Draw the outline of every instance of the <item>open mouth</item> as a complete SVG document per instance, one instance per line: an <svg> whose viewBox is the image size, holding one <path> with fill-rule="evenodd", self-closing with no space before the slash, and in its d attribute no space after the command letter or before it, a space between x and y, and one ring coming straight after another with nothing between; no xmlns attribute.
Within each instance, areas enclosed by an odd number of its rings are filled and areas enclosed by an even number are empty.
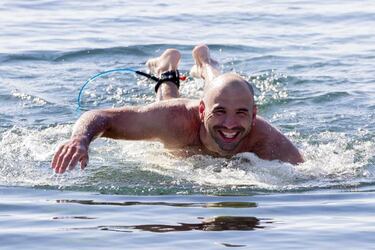
<svg viewBox="0 0 375 250"><path fill-rule="evenodd" d="M221 137L225 140L223 141L230 142L234 141L239 134L241 132L237 131L229 132L225 132L221 130L218 131L221 136Z"/></svg>

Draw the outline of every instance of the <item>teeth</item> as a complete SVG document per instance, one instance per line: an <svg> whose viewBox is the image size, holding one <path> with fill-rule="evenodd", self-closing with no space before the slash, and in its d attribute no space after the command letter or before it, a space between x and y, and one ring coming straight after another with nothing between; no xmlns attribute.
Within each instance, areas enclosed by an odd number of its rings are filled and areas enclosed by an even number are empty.
<svg viewBox="0 0 375 250"><path fill-rule="evenodd" d="M222 132L224 136L228 138L232 138L236 136L235 135L238 133L236 132L230 133L226 132Z"/></svg>

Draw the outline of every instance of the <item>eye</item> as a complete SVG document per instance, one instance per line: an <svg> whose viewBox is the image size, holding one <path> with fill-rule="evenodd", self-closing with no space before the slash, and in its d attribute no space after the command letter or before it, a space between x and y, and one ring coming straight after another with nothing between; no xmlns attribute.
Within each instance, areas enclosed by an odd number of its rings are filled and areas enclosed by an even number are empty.
<svg viewBox="0 0 375 250"><path fill-rule="evenodd" d="M213 112L215 115L220 115L225 114L225 110L223 109L214 109Z"/></svg>
<svg viewBox="0 0 375 250"><path fill-rule="evenodd" d="M249 114L247 110L240 110L235 113L241 116L248 116Z"/></svg>

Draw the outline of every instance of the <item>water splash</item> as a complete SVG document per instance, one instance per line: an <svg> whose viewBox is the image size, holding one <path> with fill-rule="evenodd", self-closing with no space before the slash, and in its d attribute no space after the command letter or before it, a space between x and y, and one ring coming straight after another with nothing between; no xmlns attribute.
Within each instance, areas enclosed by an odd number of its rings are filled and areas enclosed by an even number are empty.
<svg viewBox="0 0 375 250"><path fill-rule="evenodd" d="M118 107L126 105L131 105L142 104L153 101L155 98L152 91L152 85L149 84L147 80L140 78L136 78L134 74L116 72L109 77L105 76L92 81L84 90L82 94L81 103L84 109L89 109L109 107Z"/></svg>
<svg viewBox="0 0 375 250"><path fill-rule="evenodd" d="M274 70L270 70L255 76L248 76L244 75L243 78L249 82L255 87L257 91L255 96L255 100L258 105L265 105L276 102L284 100L288 97L288 93L285 84L287 77L286 75L278 73Z"/></svg>
<svg viewBox="0 0 375 250"><path fill-rule="evenodd" d="M197 155L187 158L177 157L164 150L161 144L157 143L103 140L97 140L91 146L89 167L84 171L75 170L60 176L54 175L50 167L50 161L57 145L62 142L62 138L68 138L71 130L71 125L62 125L38 130L14 127L1 135L0 146L0 185L21 186L40 186L52 188L62 188L76 190L86 190L115 193L131 193L140 191L144 194L151 193L177 193L186 192L190 193L211 192L229 192L233 190L252 190L275 191L315 189L337 186L355 186L365 183L369 184L375 182L375 167L374 163L375 147L373 140L355 141L343 133L326 132L305 138L293 138L299 140L306 159L305 163L295 166L277 161L270 161L262 160L252 153L244 153L236 155L230 159L214 158L209 156Z"/></svg>
<svg viewBox="0 0 375 250"><path fill-rule="evenodd" d="M306 159L305 163L295 166L277 161L270 161L262 160L252 153L245 153L239 154L229 160L204 156L195 156L186 160L176 159L173 161L161 158L160 157L158 167L149 167L147 170L170 176L175 179L189 181L205 186L210 186L231 188L236 187L249 187L257 189L280 191L287 190L295 190L317 188L325 188L335 186L354 186L364 183L371 183L375 182L374 165L370 163L375 151L374 143L367 141L358 144L348 149L351 140L343 135L335 133L323 133L317 136L320 138L329 138L330 142L326 143L322 142L315 145L308 141L304 141L303 146L303 151ZM146 167L150 165L145 164Z"/></svg>
<svg viewBox="0 0 375 250"><path fill-rule="evenodd" d="M35 96L20 92L21 91L16 90L12 92L12 95L17 98L18 98L23 101L23 106L27 106L31 104L33 105L42 106L47 104L47 101L39 97Z"/></svg>

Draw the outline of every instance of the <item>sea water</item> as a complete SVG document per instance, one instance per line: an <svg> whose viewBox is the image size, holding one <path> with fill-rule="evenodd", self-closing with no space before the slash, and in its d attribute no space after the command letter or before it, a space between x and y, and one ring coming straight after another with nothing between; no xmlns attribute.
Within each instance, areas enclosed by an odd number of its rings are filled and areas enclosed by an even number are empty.
<svg viewBox="0 0 375 250"><path fill-rule="evenodd" d="M50 0L24 1L1 0L0 8L0 249L104 249L224 249L230 247L246 249L325 249L336 247L343 249L374 249L375 216L375 78L374 74L375 62L375 3L371 1L197 1L54 1ZM194 63L190 51L198 43L207 43L213 57L219 61L223 72L237 71L255 87L258 113L286 134L304 154L306 162L296 166L276 161L266 161L249 152L225 159L199 155L186 158L172 156L159 143L98 139L90 145L90 163L83 172L78 169L59 175L53 173L49 163L57 146L69 138L74 122L85 111L77 109L77 97L80 88L89 77L106 70L129 67L144 71L147 59L158 56L167 48L180 49L182 56L180 71L186 74ZM90 82L84 90L82 102L86 109L148 104L154 101L153 83L133 74L117 72ZM203 81L189 77L181 86L181 95L191 98L201 98Z"/></svg>

